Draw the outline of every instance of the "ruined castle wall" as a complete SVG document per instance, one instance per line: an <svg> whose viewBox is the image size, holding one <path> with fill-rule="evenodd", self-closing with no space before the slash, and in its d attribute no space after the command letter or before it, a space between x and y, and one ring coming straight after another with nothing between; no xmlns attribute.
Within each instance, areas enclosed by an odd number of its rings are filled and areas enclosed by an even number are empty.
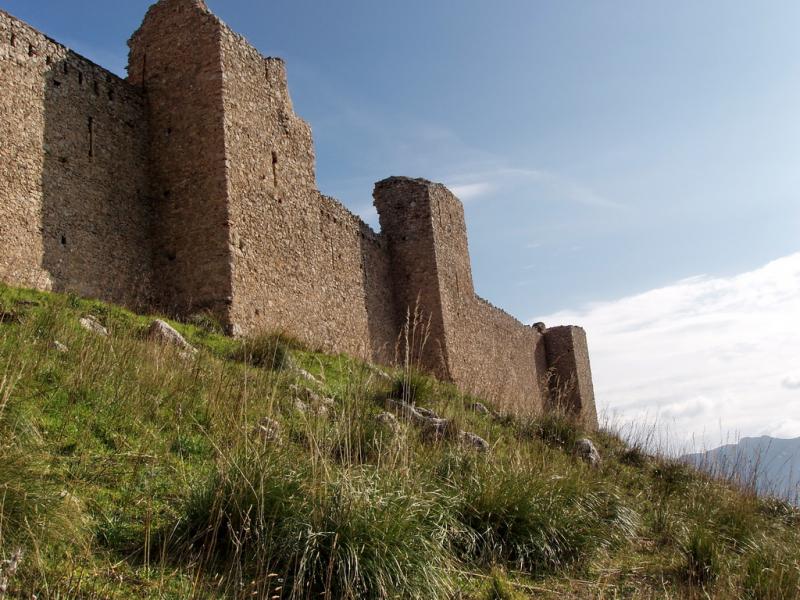
<svg viewBox="0 0 800 600"><path fill-rule="evenodd" d="M441 293L445 340L451 377L464 389L510 408L535 411L543 409L546 396L545 377L547 367L543 336L534 328L524 325L503 311L476 296L474 289L463 205L445 186L430 183L429 189L436 258L439 268L439 288Z"/></svg>
<svg viewBox="0 0 800 600"><path fill-rule="evenodd" d="M546 377L547 367L544 338L538 331L521 323L506 313L478 297L473 297L450 322L452 326L447 329L447 344L450 349L451 365L454 380L476 395L495 401L498 406L518 412L538 412L545 408L547 397Z"/></svg>
<svg viewBox="0 0 800 600"><path fill-rule="evenodd" d="M555 398L594 428L596 419L586 336L579 327L560 327L541 333L475 296L462 203L444 186L419 179L391 178L375 185L375 198L383 233L377 234L341 204L317 191L313 142L309 125L295 115L289 95L284 62L264 57L215 17L201 0L162 0L152 7L130 42L129 80L123 81L0 11L0 260L0 279L12 284L65 291L130 305L151 304L183 316L205 309L218 315L233 333L246 334L282 330L320 348L382 362L405 358L398 334L411 314L410 360L436 375L515 412L538 411Z"/></svg>
<svg viewBox="0 0 800 600"><path fill-rule="evenodd" d="M222 96L223 80L220 45L221 25L201 0L165 0L150 8L141 27L130 40L129 82L144 89L149 120L150 161L149 167L150 193L153 200L155 222L153 260L159 304L162 309L181 314L210 310L228 323L231 300L231 254L227 190L227 160L225 149Z"/></svg>
<svg viewBox="0 0 800 600"><path fill-rule="evenodd" d="M122 80L0 10L0 87L3 93L0 114L0 280L16 285L71 292L138 307L150 299L150 206L146 191L146 154L147 122L141 93Z"/></svg>
<svg viewBox="0 0 800 600"><path fill-rule="evenodd" d="M430 326L428 343L419 355L424 366L438 375L454 382L462 389L494 401L499 405L518 411L535 411L543 409L548 392L544 381L547 369L544 337L535 329L525 325L475 295L470 264L463 205L445 186L423 180L394 177L376 184L375 197L383 231L390 243L397 305L401 312L419 307Z"/></svg>
<svg viewBox="0 0 800 600"><path fill-rule="evenodd" d="M242 38L223 26L221 40L224 77L224 110L233 260L233 303L230 317L243 334L282 329L314 345L377 360L388 360L396 335L389 281L388 258L383 240L339 203L318 193L316 185L314 147L309 125L294 113L288 90L284 61L264 57Z"/></svg>

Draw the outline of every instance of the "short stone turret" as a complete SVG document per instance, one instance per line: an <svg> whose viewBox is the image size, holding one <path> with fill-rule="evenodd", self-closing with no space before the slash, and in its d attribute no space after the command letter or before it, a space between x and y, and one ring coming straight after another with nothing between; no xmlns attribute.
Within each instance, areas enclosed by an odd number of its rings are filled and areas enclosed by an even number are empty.
<svg viewBox="0 0 800 600"><path fill-rule="evenodd" d="M429 336L426 345L417 358L424 368L474 394L493 399L499 404L518 411L543 409L557 400L591 427L597 426L585 334L578 328L567 327L548 330L542 326L528 327L475 295L471 270L463 205L445 186L420 179L393 177L376 184L374 196L391 261L398 326L402 325L406 315L418 311L429 324Z"/></svg>

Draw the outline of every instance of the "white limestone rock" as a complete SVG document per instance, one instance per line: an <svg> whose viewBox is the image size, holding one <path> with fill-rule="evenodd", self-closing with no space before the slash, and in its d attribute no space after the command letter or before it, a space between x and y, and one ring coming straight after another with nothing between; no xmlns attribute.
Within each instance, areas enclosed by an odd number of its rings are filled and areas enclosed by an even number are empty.
<svg viewBox="0 0 800 600"><path fill-rule="evenodd" d="M591 440L585 438L577 441L575 445L575 451L576 455L592 467L598 467L602 461L600 454Z"/></svg>
<svg viewBox="0 0 800 600"><path fill-rule="evenodd" d="M109 333L107 329L93 316L89 315L80 319L79 323L85 330L97 335L104 337L108 337Z"/></svg>
<svg viewBox="0 0 800 600"><path fill-rule="evenodd" d="M152 322L148 331L148 338L165 344L177 346L185 352L195 354L198 350L192 346L187 341L179 332L163 320L157 319Z"/></svg>
<svg viewBox="0 0 800 600"><path fill-rule="evenodd" d="M470 432L460 431L459 438L463 448L475 450L479 452L489 452L490 446L488 442L476 434Z"/></svg>

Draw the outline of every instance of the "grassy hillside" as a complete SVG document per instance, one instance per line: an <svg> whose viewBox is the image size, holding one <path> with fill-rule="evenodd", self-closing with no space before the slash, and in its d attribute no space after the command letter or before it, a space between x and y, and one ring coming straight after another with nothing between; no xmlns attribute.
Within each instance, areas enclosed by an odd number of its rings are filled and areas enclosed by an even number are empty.
<svg viewBox="0 0 800 600"><path fill-rule="evenodd" d="M36 598L456 598L476 600L527 598L797 598L800 578L800 513L785 504L747 496L678 464L647 456L606 431L591 435L604 460L594 469L577 457L573 446L584 434L566 418L556 415L506 416L475 411L474 401L450 387L402 370L381 371L348 358L313 352L275 334L240 343L219 335L212 319L198 315L191 324L174 324L200 352L195 355L146 338L151 319L96 302L0 287L0 561L0 587L9 597ZM440 432L382 415L388 399L409 400L453 420ZM83 329L78 320L91 314L111 332L107 338ZM491 445L483 452L458 435L461 430L476 433Z"/></svg>

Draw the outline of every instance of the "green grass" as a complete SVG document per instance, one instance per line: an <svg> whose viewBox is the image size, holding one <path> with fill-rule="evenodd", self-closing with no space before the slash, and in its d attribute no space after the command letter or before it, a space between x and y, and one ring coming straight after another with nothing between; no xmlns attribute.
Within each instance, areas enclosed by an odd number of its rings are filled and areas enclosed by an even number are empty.
<svg viewBox="0 0 800 600"><path fill-rule="evenodd" d="M0 586L7 585L10 597L67 598L448 598L465 600L537 598L797 598L800 581L800 511L785 503L755 498L682 465L628 446L611 432L586 433L566 415L552 414L521 418L478 414L467 408L476 400L407 368L382 367L392 378L386 381L355 359L318 353L285 336L268 332L247 341L227 338L211 315L196 315L184 323L171 322L200 352L192 358L145 338L151 318L90 300L0 287ZM412 400L491 442L485 455L460 446L457 439L430 440L417 428L401 421L396 429L375 420L388 397ZM592 470L573 454L575 440L591 436L604 458L601 466ZM111 330L108 339L85 332L77 322L90 314ZM258 426L266 417L279 423L278 435L266 440ZM9 576L5 560L21 552L19 569ZM59 353L55 340L69 348Z"/></svg>

